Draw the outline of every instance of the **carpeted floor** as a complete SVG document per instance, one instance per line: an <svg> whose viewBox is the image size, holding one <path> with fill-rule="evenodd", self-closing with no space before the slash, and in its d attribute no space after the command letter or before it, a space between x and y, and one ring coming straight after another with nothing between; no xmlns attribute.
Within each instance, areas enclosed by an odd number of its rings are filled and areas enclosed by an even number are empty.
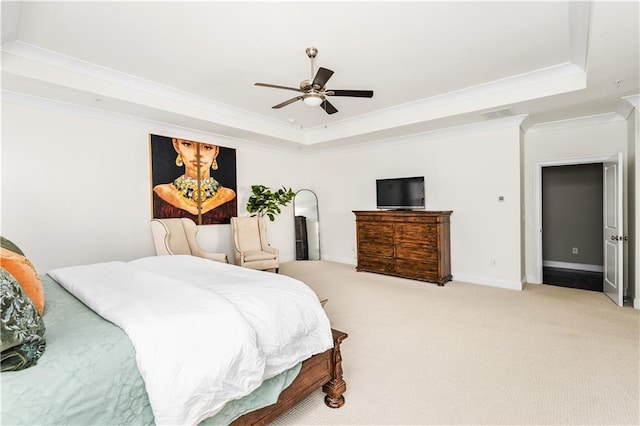
<svg viewBox="0 0 640 426"><path fill-rule="evenodd" d="M325 308L333 327L349 333L342 346L344 377L347 382L346 403L341 409L331 409L323 405L323 394L318 391L276 420L274 425L307 424L345 425L474 424L563 424L640 424L640 312L631 308L619 308L602 293L543 285L527 285L522 292L452 281L441 287L427 283L356 271L353 266L321 261L302 261L282 263L280 273L303 280L320 295L330 298Z"/></svg>

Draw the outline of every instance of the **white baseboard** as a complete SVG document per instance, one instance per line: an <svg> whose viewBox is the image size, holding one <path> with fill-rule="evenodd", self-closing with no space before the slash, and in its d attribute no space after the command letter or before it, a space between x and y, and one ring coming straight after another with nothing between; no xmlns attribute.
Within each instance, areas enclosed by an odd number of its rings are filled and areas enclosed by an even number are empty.
<svg viewBox="0 0 640 426"><path fill-rule="evenodd" d="M636 309L640 309L640 298L634 298L633 307Z"/></svg>
<svg viewBox="0 0 640 426"><path fill-rule="evenodd" d="M323 260L333 262L350 265L356 266L358 262L354 259L342 258L343 257L326 256L321 254L321 260Z"/></svg>
<svg viewBox="0 0 640 426"><path fill-rule="evenodd" d="M543 266L557 268L578 270L596 272L603 272L603 265L584 264L578 263L560 262L556 261L544 260L543 262Z"/></svg>
<svg viewBox="0 0 640 426"><path fill-rule="evenodd" d="M321 258L320 260L339 263L344 264L356 266L356 261L354 260L350 260L338 257L326 256L325 256L321 254ZM293 256L280 257L280 262L283 262L296 261L295 255L291 255Z"/></svg>
<svg viewBox="0 0 640 426"><path fill-rule="evenodd" d="M522 282L506 280L502 280L490 278L467 275L455 274L454 272L453 277L453 281L458 281L495 287L514 290L522 290L524 286Z"/></svg>

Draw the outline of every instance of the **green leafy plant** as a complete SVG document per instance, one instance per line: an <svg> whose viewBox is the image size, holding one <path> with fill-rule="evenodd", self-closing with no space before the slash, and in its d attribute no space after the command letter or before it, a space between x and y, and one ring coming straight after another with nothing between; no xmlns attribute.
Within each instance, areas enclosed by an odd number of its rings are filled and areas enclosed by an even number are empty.
<svg viewBox="0 0 640 426"><path fill-rule="evenodd" d="M275 215L282 213L280 207L286 205L293 200L295 194L291 188L285 188L284 186L280 189L274 192L269 188L263 185L251 185L252 195L249 197L246 208L247 212L251 213L251 216L265 216L269 217L270 221L275 221Z"/></svg>

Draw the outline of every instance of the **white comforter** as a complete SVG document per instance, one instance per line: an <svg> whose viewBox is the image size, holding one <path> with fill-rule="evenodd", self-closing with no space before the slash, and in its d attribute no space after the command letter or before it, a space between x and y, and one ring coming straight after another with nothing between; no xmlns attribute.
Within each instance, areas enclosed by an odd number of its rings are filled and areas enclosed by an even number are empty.
<svg viewBox="0 0 640 426"><path fill-rule="evenodd" d="M161 256L144 258L129 262L112 262L56 269L48 273L64 287L101 316L125 330L135 347L138 368L144 381L156 423L160 425L196 424L219 411L227 401L239 398L255 390L264 380L288 369L312 355L329 349L332 345L330 324L314 292L303 283L289 277L252 270L190 256Z"/></svg>

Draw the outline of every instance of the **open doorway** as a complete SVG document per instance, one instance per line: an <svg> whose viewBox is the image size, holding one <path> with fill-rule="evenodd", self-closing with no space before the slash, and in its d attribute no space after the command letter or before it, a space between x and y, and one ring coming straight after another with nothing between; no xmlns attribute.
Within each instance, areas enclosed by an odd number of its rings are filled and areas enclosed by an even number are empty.
<svg viewBox="0 0 640 426"><path fill-rule="evenodd" d="M541 168L542 199L542 282L546 284L602 292L603 286L603 163L584 163L586 164L554 165Z"/></svg>
<svg viewBox="0 0 640 426"><path fill-rule="evenodd" d="M535 205L536 205L534 224L536 231L535 243L536 247L535 262L536 274L533 282L542 283L543 275L542 242L543 238L542 215L542 168L547 167L597 163L602 164L603 170L602 176L603 188L603 216L602 220L603 236L602 242L603 246L602 260L603 264L603 291L613 302L622 307L624 302L625 264L624 259L626 255L623 244L626 239L624 235L624 190L623 153L615 153L610 155L585 157L537 162L536 167Z"/></svg>

